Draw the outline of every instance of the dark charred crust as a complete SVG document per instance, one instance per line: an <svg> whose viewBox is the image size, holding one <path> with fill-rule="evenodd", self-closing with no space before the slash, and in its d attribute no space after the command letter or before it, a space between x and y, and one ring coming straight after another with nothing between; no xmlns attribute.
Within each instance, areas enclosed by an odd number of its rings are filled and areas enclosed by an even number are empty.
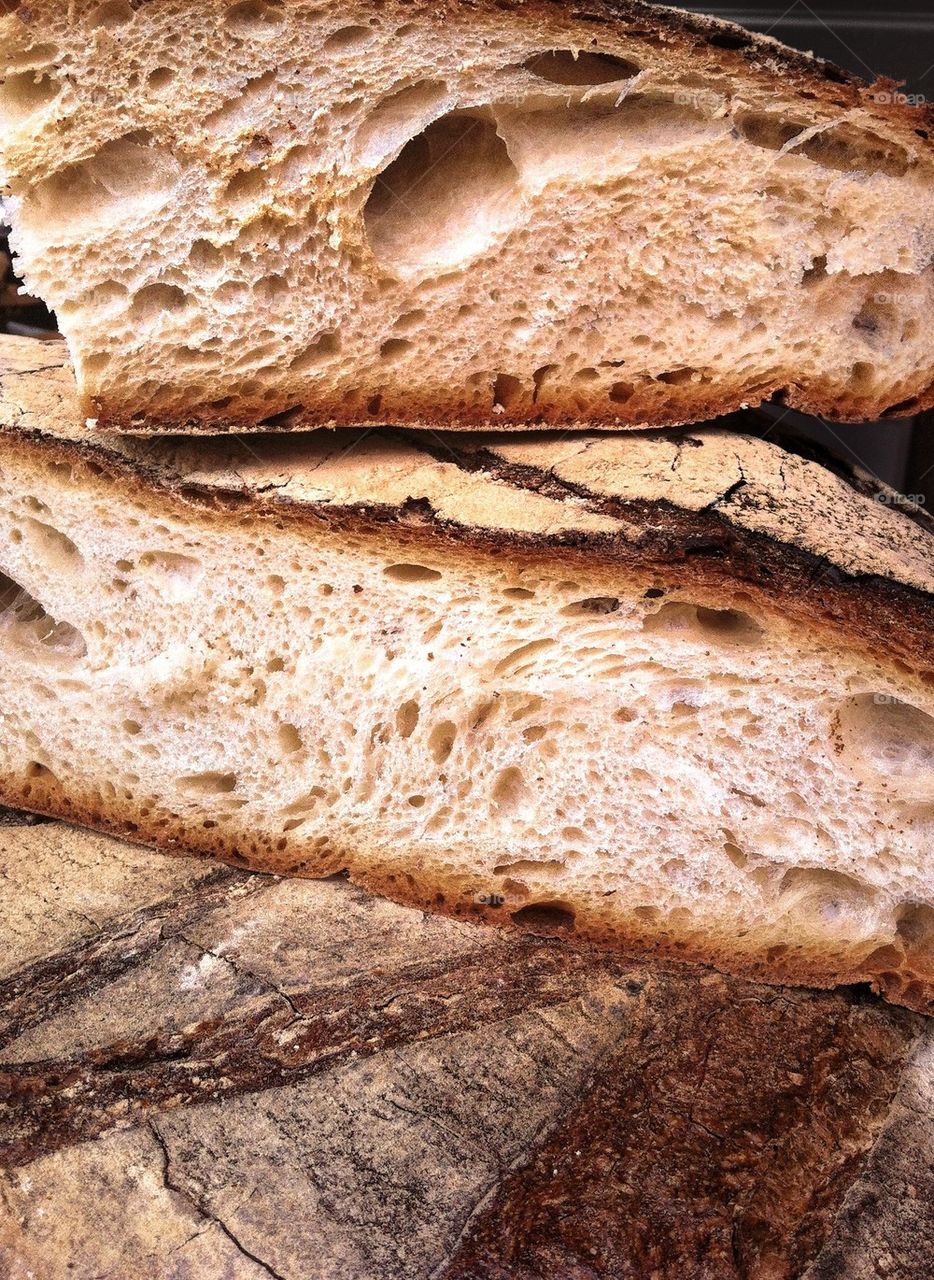
<svg viewBox="0 0 934 1280"><path fill-rule="evenodd" d="M0 806L0 827L8 827L34 825L51 820L40 815L20 810L11 809Z"/></svg>
<svg viewBox="0 0 934 1280"><path fill-rule="evenodd" d="M743 1001L717 1008L716 989L699 984L697 1022L672 1007L661 1017L652 999L637 1002L639 1054L615 1054L597 1068L584 1096L571 1102L530 1160L510 1171L470 1224L442 1280L538 1280L565 1275L600 1280L624 1276L713 1277L732 1280L761 1274L765 1258L776 1277L801 1276L824 1243L834 1211L863 1165L865 1154L892 1101L894 1066L904 1052L903 1032L876 1023L871 1009L843 1018L829 1002L808 1006L779 994L774 1002ZM808 1165L820 1188L802 1204L800 1183L791 1171ZM700 1195L705 1211L689 1217L679 1209ZM749 1051L760 1036L770 1048L760 1055ZM656 1126L659 1113L669 1119L663 1131ZM762 1152L749 1162L740 1151ZM758 1067L750 1076L744 1065L753 1060Z"/></svg>
<svg viewBox="0 0 934 1280"><path fill-rule="evenodd" d="M513 487L530 489L557 500L573 497L585 500L588 510L641 526L642 532L634 542L587 534L586 544L624 563L676 568L691 564L693 571L709 575L709 580L724 587L732 581L771 594L787 594L794 613L819 625L831 624L891 651L894 643L906 660L917 662L922 670L934 670L934 597L907 585L876 576L847 574L830 560L761 533L740 529L717 510L688 511L665 501L622 501L602 496L533 467L504 463L493 450L479 449L464 454L455 448L433 446L431 440L406 437L437 458L455 460L464 470L484 472ZM879 493L877 488L842 468L838 471L857 492ZM918 523L931 532L930 518L918 512Z"/></svg>

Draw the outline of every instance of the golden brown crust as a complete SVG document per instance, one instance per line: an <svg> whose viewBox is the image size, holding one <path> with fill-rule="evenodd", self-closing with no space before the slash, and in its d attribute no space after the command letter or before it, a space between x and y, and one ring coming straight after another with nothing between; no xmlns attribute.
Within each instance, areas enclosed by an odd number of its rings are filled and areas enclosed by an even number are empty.
<svg viewBox="0 0 934 1280"><path fill-rule="evenodd" d="M718 937L706 927L701 938L673 927L647 926L634 915L616 915L610 925L587 909L571 911L558 902L527 909L495 900L467 876L445 879L442 892L437 883L383 871L362 845L350 846L333 837L325 849L298 863L285 863L270 842L261 838L242 840L217 828L208 831L180 820L155 827L131 800L104 803L98 794L79 797L47 779L0 779L0 804L67 821L168 853L208 856L238 868L317 879L344 872L360 887L397 902L450 917L568 939L601 950L711 966L743 978L826 989L864 983L889 1000L924 1014L934 1014L934 971L931 954L920 945L897 959L888 938L880 938L868 949L864 939L857 951L829 941L821 946L775 947L725 934Z"/></svg>
<svg viewBox="0 0 934 1280"><path fill-rule="evenodd" d="M313 404L301 404L284 392L276 399L236 399L221 410L211 403L191 404L186 411L140 410L132 400L122 404L112 396L90 396L85 405L86 413L101 431L123 432L140 435L258 433L274 430L303 430L340 426L371 426L389 423L410 429L431 430L442 429L508 433L517 429L619 430L632 431L656 427L676 428L731 414L750 403L749 387L741 383L729 388L720 383L716 394L669 391L660 405L657 394L635 394L628 400L625 418L595 406L584 418L573 401L557 399L527 415L493 414L484 406L465 406L455 397L445 400L443 393L433 395L430 405L414 406L411 399L395 401L384 392L378 409L350 413L344 403L324 398ZM934 382L913 396L886 407L852 397L823 397L818 390L790 385L779 379L756 388L756 404L774 400L805 413L844 423L876 417L898 420L934 408Z"/></svg>
<svg viewBox="0 0 934 1280"><path fill-rule="evenodd" d="M237 397L221 411L209 402L191 405L185 410L141 410L132 399L122 403L111 395L89 397L84 408L101 431L125 432L139 435L243 433L391 424L412 429L447 429L506 433L517 429L591 429L636 430L657 426L673 427L687 425L733 412L748 398L741 383L730 389L719 388L716 395L691 395L674 389L660 406L657 396L635 394L628 403L625 417L595 408L583 419L576 404L559 398L527 415L493 414L486 405L467 406L441 389L420 405L410 395L404 398L382 393L378 410L349 411L343 400L321 397L314 403L301 403L284 391L274 399ZM831 403L809 410L842 419L846 414L834 415ZM762 401L782 390L781 382L762 390Z"/></svg>

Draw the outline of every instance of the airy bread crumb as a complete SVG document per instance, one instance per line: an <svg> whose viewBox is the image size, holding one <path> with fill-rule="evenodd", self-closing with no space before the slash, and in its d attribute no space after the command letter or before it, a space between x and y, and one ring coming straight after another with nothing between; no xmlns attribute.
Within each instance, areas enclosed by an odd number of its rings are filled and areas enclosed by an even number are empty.
<svg viewBox="0 0 934 1280"><path fill-rule="evenodd" d="M289 429L309 424L380 422L477 427L593 423L619 427L697 421L782 392L788 403L838 419L910 414L933 403L934 185L929 110L909 108L835 69L731 26L650 5L594 3L586 15L542 0L512 4L305 3L301 0L152 0L134 7L125 0L36 0L0 21L0 153L19 262L29 286L55 310L75 361L88 414L106 426L143 430Z"/></svg>
<svg viewBox="0 0 934 1280"><path fill-rule="evenodd" d="M316 876L339 872L391 896L437 909L712 962L726 969L824 985L867 980L914 1008L934 1008L934 680L934 544L929 530L821 468L769 444L724 432L555 438L410 440L387 434L338 433L184 442L91 435L76 425L73 387L46 345L7 339L0 346L0 566L4 575L0 619L0 803L43 811L159 846L199 851L261 869Z"/></svg>

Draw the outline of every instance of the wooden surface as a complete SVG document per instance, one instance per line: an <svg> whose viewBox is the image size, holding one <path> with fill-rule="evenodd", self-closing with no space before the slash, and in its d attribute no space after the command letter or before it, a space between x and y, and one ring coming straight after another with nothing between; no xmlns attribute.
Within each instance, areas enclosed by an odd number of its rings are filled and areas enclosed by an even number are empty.
<svg viewBox="0 0 934 1280"><path fill-rule="evenodd" d="M167 858L52 824L18 826L0 828L0 1275L15 1280L232 1280L356 1278L584 1280L802 1276L812 1280L929 1277L934 1269L934 1035L923 1019L855 991L814 994L747 984L699 969L657 968L569 948L559 942L444 921L367 896L343 881L283 881L192 859Z"/></svg>

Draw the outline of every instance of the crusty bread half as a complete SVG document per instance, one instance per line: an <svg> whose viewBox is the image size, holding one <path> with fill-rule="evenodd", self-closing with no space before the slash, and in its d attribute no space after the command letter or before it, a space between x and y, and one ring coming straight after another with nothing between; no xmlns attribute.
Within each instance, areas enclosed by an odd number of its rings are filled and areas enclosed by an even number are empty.
<svg viewBox="0 0 934 1280"><path fill-rule="evenodd" d="M652 5L593 1L584 10L542 0L508 3L299 0L29 0L0 23L0 153L20 264L29 287L54 308L70 345L87 414L103 427L139 430L235 430L369 422L497 428L518 424L662 425L697 421L781 393L790 404L837 419L905 415L934 403L934 159L931 109L903 106L890 83L872 85L731 25Z"/></svg>
<svg viewBox="0 0 934 1280"><path fill-rule="evenodd" d="M829 471L767 443L720 430L632 435L419 436L351 431L187 441L89 434L78 422L72 375L48 343L0 341L0 567L6 577L0 640L0 800L166 847L200 851L252 867L321 877L345 869L355 881L408 902L716 963L725 969L823 985L869 980L911 1007L934 1009L934 539L929 528Z"/></svg>

